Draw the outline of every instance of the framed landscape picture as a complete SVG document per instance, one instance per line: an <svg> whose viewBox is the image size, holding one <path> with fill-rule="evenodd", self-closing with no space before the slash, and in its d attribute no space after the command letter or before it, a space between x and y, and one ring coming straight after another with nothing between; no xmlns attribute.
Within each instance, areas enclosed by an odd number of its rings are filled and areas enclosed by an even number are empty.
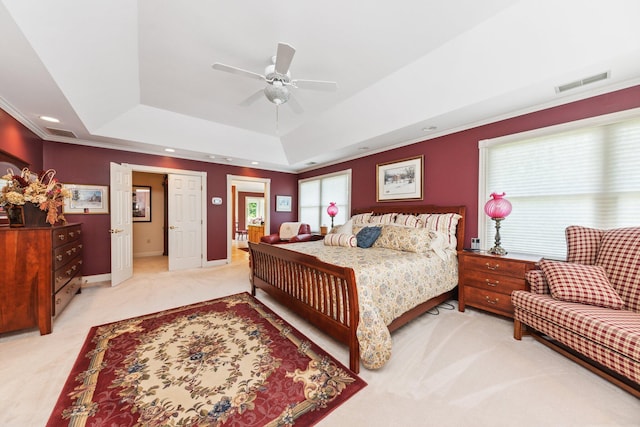
<svg viewBox="0 0 640 427"><path fill-rule="evenodd" d="M71 198L65 199L63 209L64 213L73 214L109 214L109 197L108 186L93 185L68 184L64 186L71 191Z"/></svg>
<svg viewBox="0 0 640 427"><path fill-rule="evenodd" d="M285 196L277 195L276 198L276 211L283 212L291 212L292 208L292 196Z"/></svg>
<svg viewBox="0 0 640 427"><path fill-rule="evenodd" d="M423 199L423 155L415 157L396 161L377 164L376 171L377 201L419 200Z"/></svg>

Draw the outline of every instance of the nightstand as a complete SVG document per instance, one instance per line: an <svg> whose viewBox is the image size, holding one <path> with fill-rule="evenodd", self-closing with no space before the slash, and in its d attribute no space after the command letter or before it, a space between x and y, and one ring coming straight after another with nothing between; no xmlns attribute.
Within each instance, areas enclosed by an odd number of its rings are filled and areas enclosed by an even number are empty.
<svg viewBox="0 0 640 427"><path fill-rule="evenodd" d="M513 290L527 290L528 286L525 281L525 273L534 268L541 257L532 255L512 253L502 256L492 255L486 252L478 251L462 251L458 253L459 265L459 311L463 312L466 306L470 306L487 311L512 318L514 310L511 301L510 295Z"/></svg>

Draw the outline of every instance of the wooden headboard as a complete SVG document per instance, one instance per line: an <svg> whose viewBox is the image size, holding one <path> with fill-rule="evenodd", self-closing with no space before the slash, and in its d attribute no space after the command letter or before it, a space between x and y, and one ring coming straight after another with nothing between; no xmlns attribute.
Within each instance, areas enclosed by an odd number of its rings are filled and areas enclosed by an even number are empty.
<svg viewBox="0 0 640 427"><path fill-rule="evenodd" d="M457 245L456 250L461 251L464 247L466 212L466 206L449 206L427 205L384 205L374 207L353 209L352 214L353 215L372 212L375 215L379 215L387 213L399 213L408 215L412 214L417 215L428 213L432 213L436 214L441 213L457 213L462 217L457 224L456 235Z"/></svg>

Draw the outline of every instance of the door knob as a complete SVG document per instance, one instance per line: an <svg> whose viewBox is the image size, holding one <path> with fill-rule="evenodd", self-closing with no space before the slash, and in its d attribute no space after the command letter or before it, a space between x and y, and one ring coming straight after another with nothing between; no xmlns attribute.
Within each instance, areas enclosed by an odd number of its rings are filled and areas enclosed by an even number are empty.
<svg viewBox="0 0 640 427"><path fill-rule="evenodd" d="M171 226L169 227L171 230L176 229L180 227L175 226Z"/></svg>
<svg viewBox="0 0 640 427"><path fill-rule="evenodd" d="M125 231L121 229L109 229L108 232L112 234L116 234Z"/></svg>

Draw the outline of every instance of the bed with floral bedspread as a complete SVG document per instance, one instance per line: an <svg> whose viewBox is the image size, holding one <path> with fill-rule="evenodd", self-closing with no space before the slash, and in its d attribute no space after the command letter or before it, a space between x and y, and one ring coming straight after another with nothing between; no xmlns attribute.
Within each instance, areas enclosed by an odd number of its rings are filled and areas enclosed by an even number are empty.
<svg viewBox="0 0 640 427"><path fill-rule="evenodd" d="M374 245L366 249L347 244L343 238L336 245L327 242L338 241L337 236L325 237L324 241L304 242L280 246L263 244L250 244L252 291L260 287L313 324L337 339L350 345L350 368L358 373L360 360L366 369L380 369L391 357L391 332L424 312L453 297L458 281L457 250L462 248L464 237L464 206L446 207L425 206L411 208L411 215L404 208L387 207L386 213L379 208L364 212L373 214L364 221L352 225L354 235L363 227L378 226L384 231ZM395 223L396 219L406 222L408 215L423 219L422 223L414 223L415 229ZM453 227L433 222L455 218ZM354 219L362 213L354 212ZM385 217L391 211L394 215Z"/></svg>

